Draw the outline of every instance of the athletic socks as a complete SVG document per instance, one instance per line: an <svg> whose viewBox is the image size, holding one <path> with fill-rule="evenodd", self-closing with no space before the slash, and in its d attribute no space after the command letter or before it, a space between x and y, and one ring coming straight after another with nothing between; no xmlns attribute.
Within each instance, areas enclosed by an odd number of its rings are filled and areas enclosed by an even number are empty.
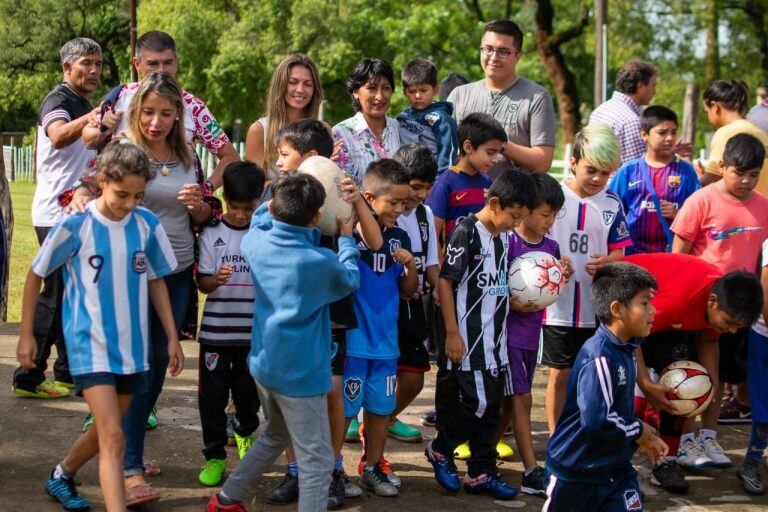
<svg viewBox="0 0 768 512"><path fill-rule="evenodd" d="M760 422L753 420L752 422L750 439L746 454L748 456L755 459L759 462L762 458L765 450L768 445L768 423L764 422Z"/></svg>
<svg viewBox="0 0 768 512"><path fill-rule="evenodd" d="M73 480L75 476L75 472L70 472L65 469L62 463L57 464L51 475L53 479L64 478L69 480Z"/></svg>
<svg viewBox="0 0 768 512"><path fill-rule="evenodd" d="M709 429L701 429L699 435L699 440L702 441L706 439L717 439L717 431Z"/></svg>
<svg viewBox="0 0 768 512"><path fill-rule="evenodd" d="M297 462L293 461L295 462L289 462L287 466L287 473L293 477L297 477L298 475L298 467Z"/></svg>
<svg viewBox="0 0 768 512"><path fill-rule="evenodd" d="M345 471L344 470L343 463L343 455L339 453L339 456L335 459L334 464L334 470L341 472Z"/></svg>

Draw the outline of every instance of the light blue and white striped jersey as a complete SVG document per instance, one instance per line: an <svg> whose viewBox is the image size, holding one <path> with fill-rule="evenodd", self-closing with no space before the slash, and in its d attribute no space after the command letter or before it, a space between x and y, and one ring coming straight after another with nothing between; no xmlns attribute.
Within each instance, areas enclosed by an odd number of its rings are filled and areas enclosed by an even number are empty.
<svg viewBox="0 0 768 512"><path fill-rule="evenodd" d="M64 292L62 316L63 327L71 374L78 375L99 372L107 372L126 375L148 370L148 281L170 274L177 264L172 248L158 218L146 208L138 207L120 221L111 221L97 210L95 201L91 201L84 213L71 215L65 218L50 232L32 264L32 271L43 278L63 265Z"/></svg>

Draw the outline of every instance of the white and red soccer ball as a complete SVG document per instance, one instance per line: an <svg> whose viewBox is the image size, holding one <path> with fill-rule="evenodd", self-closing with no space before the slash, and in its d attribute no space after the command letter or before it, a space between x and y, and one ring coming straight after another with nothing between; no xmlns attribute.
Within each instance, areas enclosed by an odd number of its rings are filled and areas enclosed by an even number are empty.
<svg viewBox="0 0 768 512"><path fill-rule="evenodd" d="M710 403L714 394L713 384L708 373L705 368L696 362L683 360L671 363L661 373L659 383L673 390L665 396L673 405L676 416L693 417L704 411Z"/></svg>
<svg viewBox="0 0 768 512"><path fill-rule="evenodd" d="M509 268L508 277L508 286L511 298L516 300L523 304L532 304L544 308L557 301L566 283L564 269L558 260L550 254L540 251L532 251L515 259Z"/></svg>

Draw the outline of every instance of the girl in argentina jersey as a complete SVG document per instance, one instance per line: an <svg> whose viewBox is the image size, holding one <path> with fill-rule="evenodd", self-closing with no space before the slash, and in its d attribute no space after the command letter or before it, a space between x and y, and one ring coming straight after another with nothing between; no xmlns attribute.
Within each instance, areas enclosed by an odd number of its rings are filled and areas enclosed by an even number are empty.
<svg viewBox="0 0 768 512"><path fill-rule="evenodd" d="M562 184L565 201L550 232L550 236L559 244L561 254L571 260L574 272L557 302L547 308L544 316L542 363L550 368L546 404L548 426L552 432L562 409L570 370L581 347L595 332L596 318L589 294L593 276L598 268L623 256L625 248L631 244L621 201L615 193L606 189L606 184L611 174L620 164L620 149L618 141L611 128L601 123L592 123L576 135L571 163L573 176Z"/></svg>
<svg viewBox="0 0 768 512"><path fill-rule="evenodd" d="M77 492L74 481L76 471L99 452L99 476L107 510L126 510L126 496L123 478L123 456L124 444L121 419L133 396L147 389L148 353L147 320L150 299L158 314L169 339L168 349L171 375L179 375L183 366L183 353L178 340L167 290L162 277L171 273L177 264L171 245L157 217L147 209L139 206L151 174L149 161L142 150L130 143L114 143L100 156L97 180L102 193L99 198L87 205L84 212L66 217L50 232L33 263L25 283L21 332L17 350L19 362L26 368L33 367L36 347L32 332L34 311L42 279L63 266L64 293L62 315L63 330L77 395L84 396L97 426L88 430L74 443L65 457L52 471L46 482L46 492L59 501L66 510L87 510L89 505Z"/></svg>

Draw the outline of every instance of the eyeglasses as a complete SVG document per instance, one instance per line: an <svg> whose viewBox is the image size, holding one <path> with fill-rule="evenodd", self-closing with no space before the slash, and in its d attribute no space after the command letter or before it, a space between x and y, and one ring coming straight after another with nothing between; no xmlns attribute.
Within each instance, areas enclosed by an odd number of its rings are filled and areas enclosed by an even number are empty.
<svg viewBox="0 0 768 512"><path fill-rule="evenodd" d="M479 49L483 55L487 57L492 57L495 53L497 57L501 59L505 59L514 54L521 54L521 52L515 49L503 48L496 48L488 46L484 46Z"/></svg>

